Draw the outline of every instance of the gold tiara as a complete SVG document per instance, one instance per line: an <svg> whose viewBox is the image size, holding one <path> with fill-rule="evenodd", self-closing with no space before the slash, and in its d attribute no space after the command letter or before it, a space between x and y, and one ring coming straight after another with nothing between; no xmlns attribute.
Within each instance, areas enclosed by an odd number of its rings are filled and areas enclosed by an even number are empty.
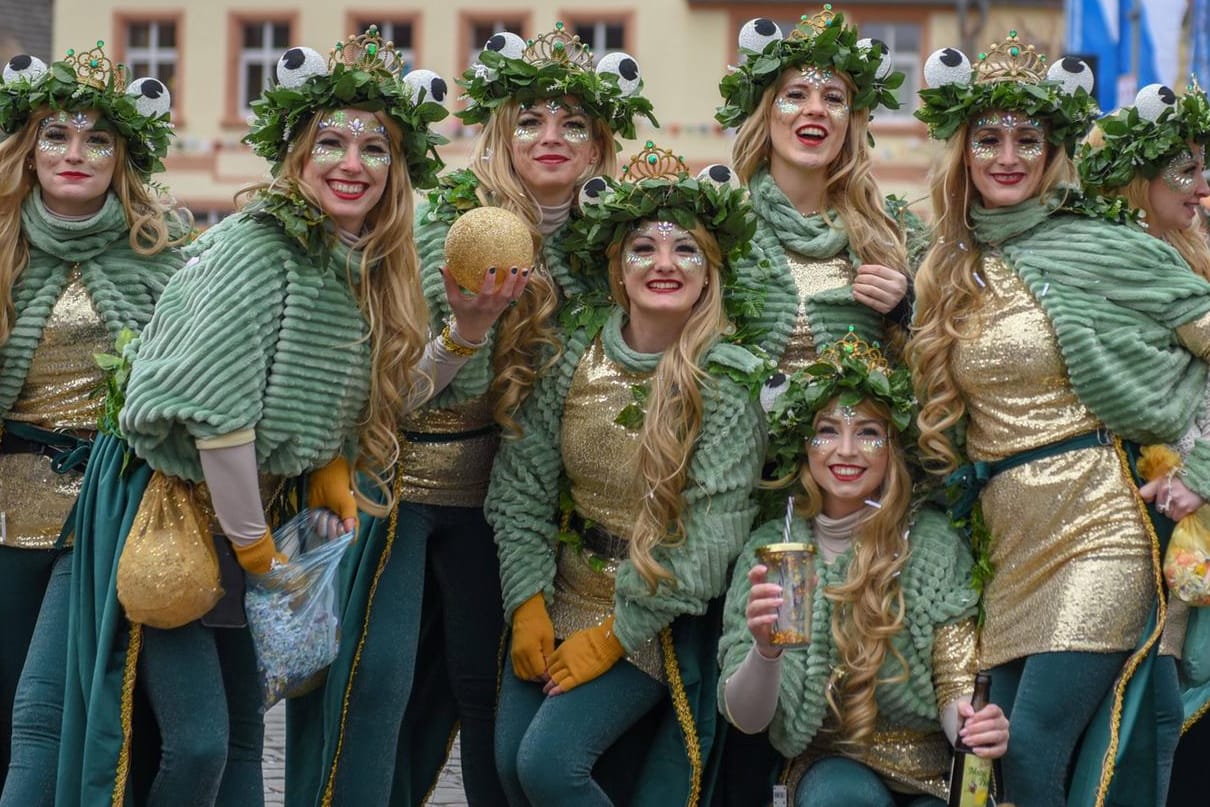
<svg viewBox="0 0 1210 807"><path fill-rule="evenodd" d="M683 159L674 155L671 150L656 148L651 140L645 142L645 148L633 156L627 165L623 167L622 172L625 179L631 183L646 179L662 179L675 181L688 172L688 168Z"/></svg>
<svg viewBox="0 0 1210 807"><path fill-rule="evenodd" d="M75 70L77 82L99 89L105 89L111 84L118 88L126 88L126 69L122 64L115 65L103 52L103 40L98 40L95 48L78 54L73 48L67 51L67 61Z"/></svg>
<svg viewBox="0 0 1210 807"><path fill-rule="evenodd" d="M527 47L523 57L524 61L530 64L563 64L585 70L593 70L593 56L590 47L581 41L578 35L569 34L565 29L564 23L556 22L555 29L532 40L527 41Z"/></svg>
<svg viewBox="0 0 1210 807"><path fill-rule="evenodd" d="M399 71L400 66L394 42L382 40L376 25L370 25L364 34L351 35L345 40L337 43L330 53L328 64L330 70L340 63L352 69L373 73L384 73L394 77Z"/></svg>
<svg viewBox="0 0 1210 807"><path fill-rule="evenodd" d="M1038 53L1033 45L1023 45L1019 39L1017 31L1012 30L1003 42L994 42L985 53L980 53L975 68L976 75L974 80L979 83L990 83L1004 81L1010 81L1037 84L1044 80L1047 74L1046 57Z"/></svg>
<svg viewBox="0 0 1210 807"><path fill-rule="evenodd" d="M854 326L850 326L849 330L843 338L823 346L818 352L818 360L829 363L840 368L844 359L853 359L864 365L868 371L876 370L889 377L891 370L890 364L880 349L878 343L869 343L856 334Z"/></svg>
<svg viewBox="0 0 1210 807"><path fill-rule="evenodd" d="M832 9L832 5L829 3L824 5L822 10L811 16L802 15L799 22L787 38L791 40L801 40L812 39L832 25L835 15Z"/></svg>

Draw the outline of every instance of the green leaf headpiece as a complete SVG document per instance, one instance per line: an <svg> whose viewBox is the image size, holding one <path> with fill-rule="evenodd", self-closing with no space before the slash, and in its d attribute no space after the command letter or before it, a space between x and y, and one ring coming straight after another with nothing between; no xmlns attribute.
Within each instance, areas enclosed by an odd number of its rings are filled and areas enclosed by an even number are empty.
<svg viewBox="0 0 1210 807"><path fill-rule="evenodd" d="M695 177L691 177L683 160L647 141L644 148L623 169L622 180L595 176L583 185L580 195L581 216L569 220L563 244L571 259L572 267L580 271L592 271L601 265L602 257L611 245L624 239L638 222L650 220L671 222L686 230L692 230L699 222L715 236L727 264L722 270L728 273L730 261L746 250L755 232L756 220L745 191L738 186L730 169L723 165L712 165Z"/></svg>
<svg viewBox="0 0 1210 807"><path fill-rule="evenodd" d="M945 141L975 115L995 110L1019 112L1046 121L1048 141L1072 154L1076 144L1088 129L1098 110L1091 94L1094 82L1092 71L1081 59L1066 56L1047 68L1045 56L1037 52L1033 45L1022 44L1015 30L1002 42L993 43L978 59L973 68L966 54L952 48L943 48L930 55L924 66L924 75L928 88L920 91L922 106L914 115L928 125L930 138Z"/></svg>
<svg viewBox="0 0 1210 807"><path fill-rule="evenodd" d="M254 119L249 133L243 139L257 154L271 161L275 175L288 153L294 137L320 112L349 108L385 113L403 132L401 147L413 186L420 188L432 187L443 164L434 147L448 142L429 127L449 115L442 103L447 93L446 82L430 70L413 70L401 78L399 72L401 66L392 42L381 39L376 26L370 26L365 33L336 44L326 62L318 52L306 47L291 48L277 61L277 84L251 103Z"/></svg>
<svg viewBox="0 0 1210 807"><path fill-rule="evenodd" d="M1090 191L1100 192L1122 187L1131 181L1137 171L1149 179L1156 177L1170 161L1186 150L1190 141L1205 146L1210 140L1210 104L1205 91L1192 81L1183 95L1178 97L1170 88L1159 84L1146 85L1138 92L1134 104L1100 120L1097 124L1103 135L1103 146L1095 149L1087 143L1081 146L1077 165L1083 183Z"/></svg>
<svg viewBox="0 0 1210 807"><path fill-rule="evenodd" d="M832 400L838 398L840 406L855 407L869 398L885 404L890 410L890 428L904 436L899 442L906 451L916 444L912 435L917 410L909 370L905 367L891 369L878 343L866 343L851 326L846 336L834 343L822 346L814 363L789 375L777 372L766 384L760 395L762 405L768 414L769 440L767 454L773 465L772 478L783 479L795 473L804 454L804 445L815 433L814 421L818 412Z"/></svg>
<svg viewBox="0 0 1210 807"><path fill-rule="evenodd" d="M738 127L755 111L764 92L789 68L821 68L844 74L856 85L851 107L856 110L882 106L888 109L899 108L894 92L904 82L905 74L891 69L886 44L869 38L859 39L856 26L845 26L843 14L833 13L831 4L825 4L822 11L812 16L803 15L800 22L788 36L784 37L779 27L767 18L752 19L742 27L739 36L739 49L745 60L720 81L719 89L725 103L716 110L716 120L725 127Z"/></svg>
<svg viewBox="0 0 1210 807"><path fill-rule="evenodd" d="M488 120L493 111L509 100L515 100L525 107L548 99L574 96L589 117L605 121L614 133L628 139L635 137L635 117L642 116L658 127L650 101L641 95L643 84L637 61L628 54L617 52L606 55L594 70L592 50L576 36L568 33L561 22L557 22L554 30L528 42L510 31L498 33L488 40L477 62L458 78L468 102L467 108L455 114L466 124L481 124Z"/></svg>
<svg viewBox="0 0 1210 807"><path fill-rule="evenodd" d="M125 142L129 163L145 182L162 170L172 132L169 116L171 101L168 89L157 79L148 77L137 79L127 86L127 71L124 65L114 63L104 54L102 41L98 41L96 47L86 52L67 51L67 57L48 66L36 57L21 55L12 58L4 68L0 94L0 130L7 136L20 132L35 111L44 107L68 113L96 110Z"/></svg>

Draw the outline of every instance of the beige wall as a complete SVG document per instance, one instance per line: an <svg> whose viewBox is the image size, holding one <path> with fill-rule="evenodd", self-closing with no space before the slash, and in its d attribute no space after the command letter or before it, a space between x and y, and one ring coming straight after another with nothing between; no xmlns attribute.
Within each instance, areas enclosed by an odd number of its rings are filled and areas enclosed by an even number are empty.
<svg viewBox="0 0 1210 807"><path fill-rule="evenodd" d="M638 61L663 131L640 128L639 142L624 145L624 160L648 137L682 155L693 165L729 160L730 136L713 124L718 81L735 57L735 33L744 20L757 15L792 17L804 9L813 12L819 6L675 0L524 0L452 0L398 3L381 0L176 0L55 0L54 55L61 56L67 48L86 49L98 38L107 41L107 51L120 54L127 21L141 19L176 21L180 57L174 103L178 137L164 179L182 201L196 210L229 209L235 189L265 176L265 165L238 144L246 125L231 109L236 77L237 17L288 20L292 27L291 44L304 44L324 52L347 33L355 16L412 18L418 66L435 70L451 82L471 57L469 21L496 18L522 19L527 37L549 30L555 20L626 19L626 48ZM876 171L886 190L920 198L930 149L923 127L913 121L887 122L874 122ZM914 21L922 25L921 59L935 48L959 43L958 24L948 3L855 5L849 16L859 22ZM1013 10L1012 3L999 3L984 29L988 39L1013 28L1055 53L1061 42L1061 12L1058 0L1050 8ZM464 165L472 131L463 129L452 118L441 129L453 141L441 152L450 166Z"/></svg>

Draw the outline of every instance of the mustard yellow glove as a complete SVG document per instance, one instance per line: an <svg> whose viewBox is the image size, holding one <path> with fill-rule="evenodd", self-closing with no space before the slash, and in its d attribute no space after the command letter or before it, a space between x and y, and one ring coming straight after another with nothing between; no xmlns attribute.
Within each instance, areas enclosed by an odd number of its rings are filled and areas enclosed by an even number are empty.
<svg viewBox="0 0 1210 807"><path fill-rule="evenodd" d="M242 546L231 541L231 545L238 562L245 571L251 574L261 575L265 574L273 567L274 563L281 564L288 562L288 558L277 551L270 531L267 529L262 537L251 544Z"/></svg>
<svg viewBox="0 0 1210 807"><path fill-rule="evenodd" d="M539 592L520 605L514 612L512 623L511 656L514 672L519 680L540 681L546 671L547 661L554 651L554 628L546 608L543 594Z"/></svg>
<svg viewBox="0 0 1210 807"><path fill-rule="evenodd" d="M548 672L553 682L564 692L568 691L581 684L586 683L605 673L625 656L625 651L612 630L614 620L612 616L601 626L577 631L567 638L554 652L548 664Z"/></svg>
<svg viewBox="0 0 1210 807"><path fill-rule="evenodd" d="M357 507L353 492L353 475L349 464L343 456L338 455L325 466L314 471L309 475L307 501L310 508L325 508L337 514L342 522L357 517Z"/></svg>

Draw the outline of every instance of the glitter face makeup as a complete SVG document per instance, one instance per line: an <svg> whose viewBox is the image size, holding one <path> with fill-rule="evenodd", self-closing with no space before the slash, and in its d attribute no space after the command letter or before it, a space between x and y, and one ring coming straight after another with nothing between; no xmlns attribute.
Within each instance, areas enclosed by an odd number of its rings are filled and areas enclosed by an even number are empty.
<svg viewBox="0 0 1210 807"><path fill-rule="evenodd" d="M563 139L571 145L576 146L582 145L588 143L592 135L587 128L580 128L578 129L567 129L563 130Z"/></svg>
<svg viewBox="0 0 1210 807"><path fill-rule="evenodd" d="M840 407L840 411L841 417L846 424L851 424L856 415L856 411L855 407L846 405Z"/></svg>
<svg viewBox="0 0 1210 807"><path fill-rule="evenodd" d="M346 157L351 146L357 148L358 159L367 170L378 170L389 166L392 160L389 147L388 133L386 127L369 113L360 114L356 111L333 110L320 120L318 127L318 136L311 152L311 159L319 166L328 167L341 163Z"/></svg>
<svg viewBox="0 0 1210 807"><path fill-rule="evenodd" d="M113 145L96 144L88 143L85 149L85 156L88 161L95 163L105 161L113 158L115 154L115 149Z"/></svg>
<svg viewBox="0 0 1210 807"><path fill-rule="evenodd" d="M821 410L815 420L815 434L806 442L807 469L823 496L823 512L830 517L840 517L867 507L867 500L880 498L889 460L887 424L870 405L864 402L856 406L842 405L835 399L832 405Z"/></svg>
<svg viewBox="0 0 1210 807"><path fill-rule="evenodd" d="M816 88L821 88L829 81L836 77L832 70L812 65L806 65L799 69L801 80Z"/></svg>
<svg viewBox="0 0 1210 807"><path fill-rule="evenodd" d="M1036 193L1041 181L1048 152L1045 123L1017 112L992 110L984 113L971 120L966 143L966 160L970 178L982 198L982 203L989 208L1009 206L1025 201Z"/></svg>
<svg viewBox="0 0 1210 807"><path fill-rule="evenodd" d="M373 113L353 108L343 108L324 111L317 124L315 140L302 167L300 182L314 197L325 214L339 229L352 233L362 233L369 212L380 202L391 178L387 167L391 165L393 158L389 131Z"/></svg>
<svg viewBox="0 0 1210 807"><path fill-rule="evenodd" d="M58 111L40 121L34 148L33 159L36 176L47 208L61 215L87 215L100 210L114 175L117 149L116 136L96 110L82 110L74 112Z"/></svg>
<svg viewBox="0 0 1210 807"><path fill-rule="evenodd" d="M708 285L707 264L705 256L693 235L673 222L646 220L636 227L624 244L622 259L622 281L631 322L650 322L652 317L664 321L686 321Z"/></svg>
<svg viewBox="0 0 1210 807"><path fill-rule="evenodd" d="M1202 203L1210 194L1210 186L1205 175L1206 163L1206 150L1203 145L1190 141L1183 150L1163 165L1159 173L1148 182L1146 213L1148 230L1155 237L1166 238L1173 233L1184 230L1195 224L1202 208Z"/></svg>
<svg viewBox="0 0 1210 807"><path fill-rule="evenodd" d="M76 129L77 132L81 132L91 127L92 122L86 114L80 111L72 113L70 121L72 126Z"/></svg>
<svg viewBox="0 0 1210 807"><path fill-rule="evenodd" d="M992 162L1001 154L1009 140L1013 140L1016 155L1024 162L1033 163L1045 155L1045 127L1039 120L1011 112L990 112L976 119L970 129L968 148L971 157L978 162Z"/></svg>
<svg viewBox="0 0 1210 807"><path fill-rule="evenodd" d="M365 119L359 116L349 116L345 110L337 110L332 112L326 117L322 119L318 125L320 131L331 129L341 129L349 133L354 139L358 139L367 132L386 137L387 133L385 126L375 119L372 125L367 126Z"/></svg>
<svg viewBox="0 0 1210 807"><path fill-rule="evenodd" d="M1187 194L1191 193L1195 183L1195 173L1196 163L1193 153L1189 150L1185 150L1169 161L1164 167L1161 173L1162 180L1169 189L1180 194Z"/></svg>
<svg viewBox="0 0 1210 807"><path fill-rule="evenodd" d="M540 127L529 125L519 125L514 129L513 138L515 142L528 144L537 141L541 133Z"/></svg>
<svg viewBox="0 0 1210 807"><path fill-rule="evenodd" d="M346 154L346 149L317 143L313 147L311 154L312 159L316 164L328 166L336 164L343 160Z"/></svg>
<svg viewBox="0 0 1210 807"><path fill-rule="evenodd" d="M575 196L582 178L598 172L602 151L602 141L594 136L593 121L585 114L577 98L569 96L544 100L521 108L518 112L508 143L507 159L524 187L540 204L548 206L562 205Z"/></svg>

